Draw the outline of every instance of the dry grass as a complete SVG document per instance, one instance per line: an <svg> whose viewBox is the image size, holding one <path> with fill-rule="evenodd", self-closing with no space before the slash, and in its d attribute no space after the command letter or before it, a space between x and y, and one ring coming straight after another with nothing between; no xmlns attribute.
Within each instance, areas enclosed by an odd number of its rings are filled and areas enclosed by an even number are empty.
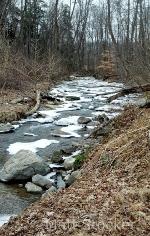
<svg viewBox="0 0 150 236"><path fill-rule="evenodd" d="M150 110L141 110L133 108L124 112L116 121L114 126L114 130L107 141L103 144L98 145L91 153L86 164L84 166L82 172L82 176L69 188L59 192L41 200L26 210L23 215L13 220L7 225L0 229L0 235L6 236L13 235L38 235L36 236L45 235L73 235L84 236L93 235L97 236L104 235L110 235L114 236L118 235L125 236L139 235L146 236L149 234L150 226L149 224L150 220L150 206L149 173L150 169L149 162L150 158L148 133L150 126ZM127 114L132 114L130 122Z"/></svg>
<svg viewBox="0 0 150 236"><path fill-rule="evenodd" d="M62 79L68 72L63 64L61 59L53 55L45 56L43 60L41 59L40 61L32 60L26 58L21 54L14 52L12 48L10 47L8 43L0 39L0 122L8 122L22 118L26 112L32 104L24 104L21 106L20 104L12 105L10 101L19 97L29 97L35 100L35 92L38 88L42 91L48 90L50 88L58 81L62 80Z"/></svg>
<svg viewBox="0 0 150 236"><path fill-rule="evenodd" d="M101 60L99 64L96 69L96 73L100 74L106 79L110 81L119 79L129 86L139 86L144 84L148 84L150 80L150 58L148 52L147 54L147 58L143 57L143 52L142 54L143 49L139 47L138 47L134 49L134 53L133 54L132 59L127 58L127 55L122 55L122 59L124 66L128 72L128 78L126 78L120 65L120 60L116 58L116 54L113 50L112 48L110 51L106 49L102 55Z"/></svg>
<svg viewBox="0 0 150 236"><path fill-rule="evenodd" d="M57 77L61 77L67 73L66 67L64 65L62 59L57 57L58 56L52 55L44 56L44 59L40 58L41 59L37 60L26 58L20 53L14 52L13 48L10 47L8 43L0 39L0 56L1 54L0 61L0 88L3 92L4 89L13 89L21 91L25 91L30 88L32 89L32 87L37 85L37 83L50 82L51 84L54 80L59 78Z"/></svg>
<svg viewBox="0 0 150 236"><path fill-rule="evenodd" d="M111 53L109 52L111 51L106 50L102 55L101 62L100 60L100 65L96 67L96 72L100 74L105 78L103 79L106 79L111 81L112 80L117 80L118 78L118 74L117 70L116 65L113 58Z"/></svg>

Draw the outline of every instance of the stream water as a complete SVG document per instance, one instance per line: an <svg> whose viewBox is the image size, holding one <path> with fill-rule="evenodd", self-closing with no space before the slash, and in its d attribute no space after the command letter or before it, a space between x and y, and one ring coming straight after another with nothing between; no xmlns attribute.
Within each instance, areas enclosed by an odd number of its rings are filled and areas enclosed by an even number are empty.
<svg viewBox="0 0 150 236"><path fill-rule="evenodd" d="M24 149L36 152L45 160L49 159L53 152L62 148L69 147L73 144L82 142L82 140L87 138L93 128L96 126L95 117L100 114L104 113L111 119L119 114L123 110L123 106L130 103L134 103L139 95L135 94L119 98L108 105L107 98L121 90L124 84L119 83L110 83L98 80L92 77L82 77L78 78L75 78L71 80L63 82L51 90L49 94L54 97L61 100L61 104L53 105L49 103L41 108L39 112L42 116L37 119L35 115L19 122L15 127L15 133L0 134L0 169L9 157L20 150ZM17 185L11 185L0 183L0 224L3 224L10 216L19 214L23 209L39 198L39 195L35 195L27 193L24 188L21 188ZM89 117L93 121L88 124L85 130L82 124L81 126L77 121L80 116Z"/></svg>

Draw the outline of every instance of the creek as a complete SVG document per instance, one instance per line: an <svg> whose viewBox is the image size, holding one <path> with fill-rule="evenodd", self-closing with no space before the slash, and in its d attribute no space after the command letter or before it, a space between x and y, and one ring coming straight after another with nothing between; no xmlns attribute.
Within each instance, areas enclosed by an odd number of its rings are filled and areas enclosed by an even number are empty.
<svg viewBox="0 0 150 236"><path fill-rule="evenodd" d="M54 151L59 150L62 148L67 148L75 144L80 143L87 138L96 125L95 117L104 113L111 119L113 118L122 112L124 106L130 103L134 103L137 99L138 95L134 94L119 98L108 104L107 99L114 94L118 92L123 88L123 84L114 82L110 83L90 77L79 77L63 82L52 89L49 93L49 95L61 101L59 104L53 104L48 102L40 107L38 118L34 113L34 115L18 122L15 126L15 131L11 133L0 134L0 168L2 168L5 162L14 154L23 149L35 152L46 160L50 158ZM8 184L0 183L0 223L1 225L8 220L10 216L19 214L22 210L38 199L41 196L27 193L25 189L18 186L18 184ZM78 124L78 118L82 116L92 120L86 127L81 124Z"/></svg>

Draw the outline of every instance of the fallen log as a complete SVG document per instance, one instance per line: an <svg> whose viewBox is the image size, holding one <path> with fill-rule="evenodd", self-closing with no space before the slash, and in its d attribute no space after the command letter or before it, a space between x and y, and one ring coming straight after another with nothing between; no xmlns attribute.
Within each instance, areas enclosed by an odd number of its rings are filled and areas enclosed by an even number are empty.
<svg viewBox="0 0 150 236"><path fill-rule="evenodd" d="M122 96L128 95L134 93L140 93L150 91L150 84L146 84L146 85L137 86L129 88L125 88L120 91L116 94L108 98L108 100L107 100L109 103L118 98Z"/></svg>
<svg viewBox="0 0 150 236"><path fill-rule="evenodd" d="M36 104L35 105L30 111L26 112L25 116L29 116L33 114L39 109L40 105L41 92L38 90L36 92Z"/></svg>

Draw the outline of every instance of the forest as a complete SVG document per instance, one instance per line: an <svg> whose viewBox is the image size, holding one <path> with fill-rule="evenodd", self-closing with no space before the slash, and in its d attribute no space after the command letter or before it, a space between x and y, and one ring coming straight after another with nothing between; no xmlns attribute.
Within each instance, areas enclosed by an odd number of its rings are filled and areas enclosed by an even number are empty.
<svg viewBox="0 0 150 236"><path fill-rule="evenodd" d="M116 74L123 79L134 80L140 83L149 81L150 63L150 4L148 0L94 0L69 0L67 1L55 0L46 1L42 0L0 0L0 52L1 56L0 61L0 87L21 87L21 80L25 80L40 81L44 79L48 80L52 78L56 78L67 73L83 71L97 72L101 72L101 65L102 61L106 62L109 60L108 53L115 66Z"/></svg>

